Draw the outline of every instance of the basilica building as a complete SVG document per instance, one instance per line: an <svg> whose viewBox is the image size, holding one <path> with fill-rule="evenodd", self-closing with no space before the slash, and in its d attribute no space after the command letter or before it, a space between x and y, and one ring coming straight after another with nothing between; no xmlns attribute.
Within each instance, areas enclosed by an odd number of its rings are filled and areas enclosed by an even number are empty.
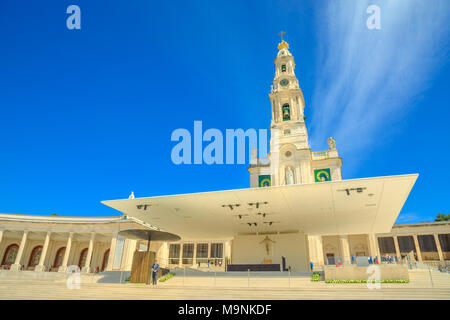
<svg viewBox="0 0 450 320"><path fill-rule="evenodd" d="M189 194L110 200L101 202L120 212L120 217L71 217L0 214L0 259L2 269L48 272L65 272L72 265L87 273L118 270L130 270L134 251L153 251L162 267L187 267L202 270L208 268L229 272L244 270L308 271L310 261L317 265L333 265L338 262L351 263L356 256L382 257L388 255L400 258L410 255L416 260L428 263L450 264L450 222L437 222L406 224L394 224L419 175L414 174L344 180L341 172L342 160L337 149L338 141L328 137L328 150L314 152L310 149L304 114L305 102L295 70L295 62L287 42L282 40L278 45L278 51L274 61L275 70L269 97L271 108L271 129L270 152L267 158L258 158L255 149L249 166L250 188ZM126 230L162 231L176 235L179 241L150 241L131 239L123 235Z"/></svg>

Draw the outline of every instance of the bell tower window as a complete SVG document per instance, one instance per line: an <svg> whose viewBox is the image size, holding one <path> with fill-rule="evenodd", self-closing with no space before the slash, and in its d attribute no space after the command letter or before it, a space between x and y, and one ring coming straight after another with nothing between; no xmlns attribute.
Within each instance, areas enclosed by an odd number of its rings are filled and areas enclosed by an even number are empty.
<svg viewBox="0 0 450 320"><path fill-rule="evenodd" d="M282 72L286 72L286 66L284 63L281 67Z"/></svg>
<svg viewBox="0 0 450 320"><path fill-rule="evenodd" d="M290 120L290 108L289 104L284 104L282 108L283 121L287 121Z"/></svg>

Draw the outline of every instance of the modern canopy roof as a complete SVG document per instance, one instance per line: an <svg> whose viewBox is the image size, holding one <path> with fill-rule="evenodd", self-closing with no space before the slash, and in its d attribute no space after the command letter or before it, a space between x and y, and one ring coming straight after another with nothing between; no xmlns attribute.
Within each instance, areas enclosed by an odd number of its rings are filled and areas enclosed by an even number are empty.
<svg viewBox="0 0 450 320"><path fill-rule="evenodd" d="M277 232L301 232L317 235L329 235L375 233L384 233L390 231L419 174L403 175L324 182L307 184L232 190L130 199L123 200L101 201L106 205L159 228L178 235L184 240L205 239L227 239L239 234Z"/></svg>
<svg viewBox="0 0 450 320"><path fill-rule="evenodd" d="M119 235L123 236L130 239L137 240L160 241L176 241L181 239L180 237L174 234L166 232L155 230L130 229L127 230L119 231Z"/></svg>

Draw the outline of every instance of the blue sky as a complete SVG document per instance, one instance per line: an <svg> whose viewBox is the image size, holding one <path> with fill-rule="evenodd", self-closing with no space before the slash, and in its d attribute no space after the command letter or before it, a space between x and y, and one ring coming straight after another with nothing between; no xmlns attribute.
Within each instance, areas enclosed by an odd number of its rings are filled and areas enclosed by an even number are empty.
<svg viewBox="0 0 450 320"><path fill-rule="evenodd" d="M268 96L274 73L273 60L277 52L278 32L284 30L296 63L296 72L306 100L306 112L311 148L316 151L327 149L326 138L333 135L343 160L343 179L414 173L420 173L419 178L399 217L398 222L430 221L440 212L448 213L450 140L449 119L449 35L450 1L425 1L168 1L42 1L1 0L0 5L0 212L31 214L88 215L117 215L115 211L101 204L101 200L126 198L133 189L137 197L244 188L250 186L246 165L174 165L170 159L172 131L178 128L193 129L193 120L203 120L203 128L269 128L271 114ZM76 3L81 9L81 30L67 30L66 25L66 7ZM381 30L368 30L366 9L372 3L381 7Z"/></svg>

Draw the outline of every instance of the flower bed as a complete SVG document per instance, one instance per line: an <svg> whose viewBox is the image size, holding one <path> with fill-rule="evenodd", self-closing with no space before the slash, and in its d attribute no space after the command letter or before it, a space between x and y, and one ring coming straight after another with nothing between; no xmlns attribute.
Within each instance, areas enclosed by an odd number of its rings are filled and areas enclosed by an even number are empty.
<svg viewBox="0 0 450 320"><path fill-rule="evenodd" d="M383 280L379 281L373 280L333 280L325 280L325 283L409 283L409 280Z"/></svg>
<svg viewBox="0 0 450 320"><path fill-rule="evenodd" d="M175 274L174 273L170 273L165 276L159 279L159 282L164 282L171 278L175 276Z"/></svg>
<svg viewBox="0 0 450 320"><path fill-rule="evenodd" d="M321 277L319 273L314 273L313 272L311 281L316 282L320 281Z"/></svg>

